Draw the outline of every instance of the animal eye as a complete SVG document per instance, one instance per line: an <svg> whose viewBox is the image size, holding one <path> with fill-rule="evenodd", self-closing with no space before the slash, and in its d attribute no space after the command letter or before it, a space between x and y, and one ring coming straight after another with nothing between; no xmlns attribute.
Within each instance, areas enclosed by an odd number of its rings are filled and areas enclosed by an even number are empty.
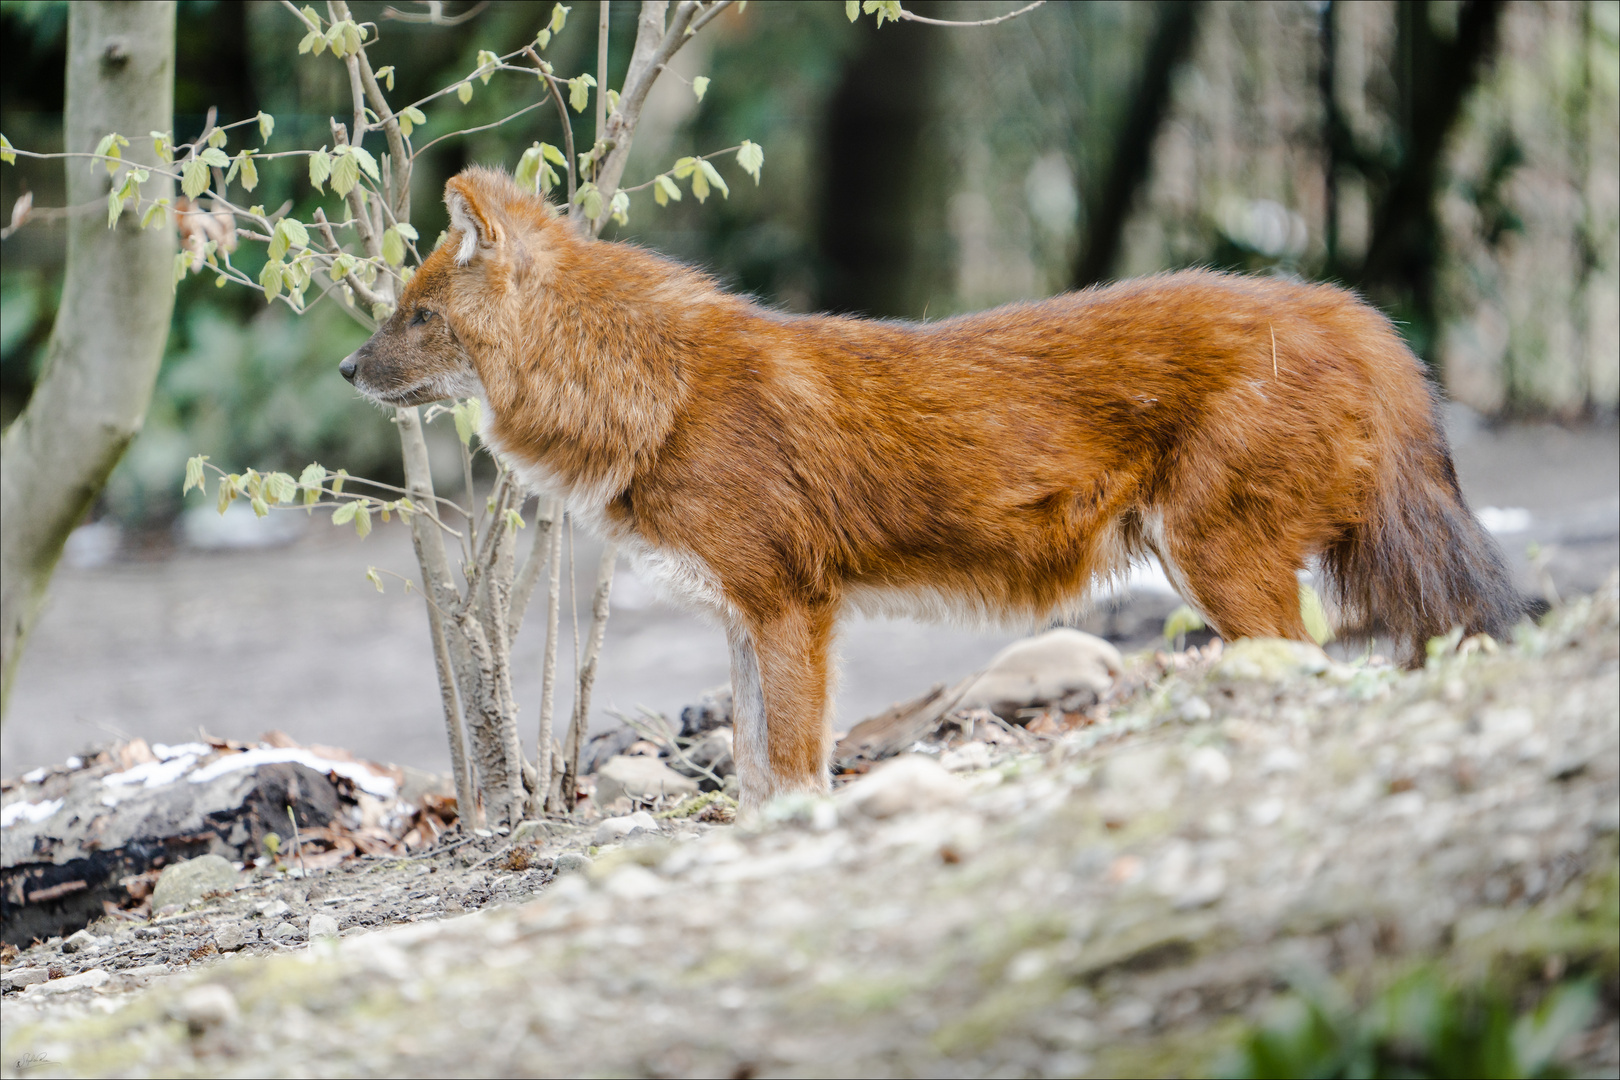
<svg viewBox="0 0 1620 1080"><path fill-rule="evenodd" d="M414 326L424 324L434 317L434 312L423 308L419 308L415 312L411 320L410 325Z"/></svg>

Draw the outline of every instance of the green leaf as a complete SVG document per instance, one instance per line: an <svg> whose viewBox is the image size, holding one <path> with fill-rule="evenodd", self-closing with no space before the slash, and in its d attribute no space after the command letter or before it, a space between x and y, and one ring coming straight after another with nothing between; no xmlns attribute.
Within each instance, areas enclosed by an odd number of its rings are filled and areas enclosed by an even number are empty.
<svg viewBox="0 0 1620 1080"><path fill-rule="evenodd" d="M603 205L601 192L593 182L586 182L576 190L574 202L580 206L585 216L593 221L601 216Z"/></svg>
<svg viewBox="0 0 1620 1080"><path fill-rule="evenodd" d="M457 95L460 101L464 105L469 103L473 95L473 87L470 81L465 81L457 86Z"/></svg>
<svg viewBox="0 0 1620 1080"><path fill-rule="evenodd" d="M202 160L210 166L224 168L230 164L230 159L223 151L215 147L210 146L197 155L198 159Z"/></svg>
<svg viewBox="0 0 1620 1080"><path fill-rule="evenodd" d="M209 460L207 455L197 455L187 460L185 472L185 479L182 491L183 497L194 486L206 493L203 463Z"/></svg>
<svg viewBox="0 0 1620 1080"><path fill-rule="evenodd" d="M396 115L401 127L402 134L408 138L415 127L425 125L426 121L425 115L418 107L410 106Z"/></svg>
<svg viewBox="0 0 1620 1080"><path fill-rule="evenodd" d="M334 526L346 524L355 517L360 505L357 500L349 500L340 504L334 511L331 519Z"/></svg>
<svg viewBox="0 0 1620 1080"><path fill-rule="evenodd" d="M217 496L217 509L220 514L224 514L232 501L236 498L238 494L235 481L239 478L232 474L219 482Z"/></svg>
<svg viewBox="0 0 1620 1080"><path fill-rule="evenodd" d="M394 90L395 75L395 69L391 64L374 70L374 78L384 81L387 90L391 92Z"/></svg>
<svg viewBox="0 0 1620 1080"><path fill-rule="evenodd" d="M630 203L630 198L627 192L620 190L615 193L610 202L608 208L611 218L620 225L628 225L628 211Z"/></svg>
<svg viewBox="0 0 1620 1080"><path fill-rule="evenodd" d="M241 163L242 188L251 193L256 187L259 179L256 165L248 151L244 151L239 159Z"/></svg>
<svg viewBox="0 0 1620 1080"><path fill-rule="evenodd" d="M481 406L476 398L467 398L459 401L451 408L458 436L464 446L469 446L472 435L477 431L481 418Z"/></svg>
<svg viewBox="0 0 1620 1080"><path fill-rule="evenodd" d="M551 31L543 28L536 34L536 42L540 50L544 50L548 46L552 36Z"/></svg>
<svg viewBox="0 0 1620 1080"><path fill-rule="evenodd" d="M269 512L269 506L262 497L256 496L251 498L251 506L256 516L262 518L268 516Z"/></svg>
<svg viewBox="0 0 1620 1080"><path fill-rule="evenodd" d="M391 305L383 302L377 302L372 305L372 315L375 321L379 323L384 322L390 317L394 309Z"/></svg>
<svg viewBox="0 0 1620 1080"><path fill-rule="evenodd" d="M342 25L343 40L346 54L353 54L358 53L361 44L367 35L366 29L350 19L345 21Z"/></svg>
<svg viewBox="0 0 1620 1080"><path fill-rule="evenodd" d="M572 9L559 3L554 6L548 26L553 35L563 30L567 15Z"/></svg>
<svg viewBox="0 0 1620 1080"><path fill-rule="evenodd" d="M153 140L154 152L159 159L165 163L172 163L173 157L173 151L169 133L156 131L148 133Z"/></svg>
<svg viewBox="0 0 1620 1080"><path fill-rule="evenodd" d="M1168 642L1173 642L1187 633L1205 629L1205 621L1194 609L1186 605L1180 605L1166 618L1163 629L1164 638Z"/></svg>
<svg viewBox="0 0 1620 1080"><path fill-rule="evenodd" d="M540 144L537 142L523 152L513 175L514 183L522 190L534 192L540 190L540 167L543 162Z"/></svg>
<svg viewBox="0 0 1620 1080"><path fill-rule="evenodd" d="M370 152L359 146L352 146L348 149L357 160L366 173L374 180L380 180L380 176L377 162Z"/></svg>
<svg viewBox="0 0 1620 1080"><path fill-rule="evenodd" d="M122 212L124 200L120 191L111 191L108 196L108 228L114 227Z"/></svg>
<svg viewBox="0 0 1620 1080"><path fill-rule="evenodd" d="M411 225L407 223L399 223L394 226L403 237L408 240L413 242L419 240L419 235L416 229Z"/></svg>
<svg viewBox="0 0 1620 1080"><path fill-rule="evenodd" d="M275 121L273 116L261 110L257 117L258 125L261 136L261 144L267 143L274 130Z"/></svg>
<svg viewBox="0 0 1620 1080"><path fill-rule="evenodd" d="M719 189L725 198L729 198L729 189L726 183L717 170L709 160L703 159L700 164L700 169L702 173L713 186Z"/></svg>
<svg viewBox="0 0 1620 1080"><path fill-rule="evenodd" d="M332 164L330 181L333 191L340 196L346 196L358 183L360 168L359 162L354 154L342 152L346 150L352 150L352 147L340 147L334 157Z"/></svg>
<svg viewBox="0 0 1620 1080"><path fill-rule="evenodd" d="M290 245L287 233L278 221L272 232L271 238L267 246L267 259L274 261L281 260L288 252Z"/></svg>
<svg viewBox="0 0 1620 1080"><path fill-rule="evenodd" d="M891 21L899 22L901 15L901 5L900 0L864 0L862 10L867 13L876 13L876 25L880 28L886 18Z"/></svg>
<svg viewBox="0 0 1620 1080"><path fill-rule="evenodd" d="M291 475L281 472L273 472L267 479L266 490L272 502L279 505L293 502L297 495L298 483Z"/></svg>
<svg viewBox="0 0 1620 1080"><path fill-rule="evenodd" d="M0 135L0 162L7 164L15 164L16 158L12 145L5 136Z"/></svg>
<svg viewBox="0 0 1620 1080"><path fill-rule="evenodd" d="M185 162L182 168L182 190L188 198L194 199L207 189L210 177L207 163L197 158L193 158Z"/></svg>
<svg viewBox="0 0 1620 1080"><path fill-rule="evenodd" d="M330 27L325 36L326 43L336 57L342 57L345 53L345 45L346 39L342 23L335 23Z"/></svg>
<svg viewBox="0 0 1620 1080"><path fill-rule="evenodd" d="M671 171L676 179L684 179L691 175L697 167L697 159L693 157L682 157L676 161Z"/></svg>
<svg viewBox="0 0 1620 1080"><path fill-rule="evenodd" d="M188 271L191 258L191 253L183 250L176 253L173 261L172 276L172 284L176 290L179 282L184 279Z"/></svg>
<svg viewBox="0 0 1620 1080"><path fill-rule="evenodd" d="M374 584L379 593L383 593L384 589L382 581L379 574L374 566L368 566L366 573L366 579Z"/></svg>
<svg viewBox="0 0 1620 1080"><path fill-rule="evenodd" d="M748 140L744 140L737 151L736 160L739 167L746 173L753 176L757 186L760 181L760 175L764 156L762 147Z"/></svg>
<svg viewBox="0 0 1620 1080"><path fill-rule="evenodd" d="M356 502L350 504L358 507L354 516L356 531L359 538L364 539L371 530L370 509L368 505Z"/></svg>
<svg viewBox="0 0 1620 1080"><path fill-rule="evenodd" d="M334 474L329 474L331 481L331 489L334 495L341 494L344 482L349 475L345 469L341 468Z"/></svg>
<svg viewBox="0 0 1620 1080"><path fill-rule="evenodd" d="M1316 590L1302 581L1299 586L1299 599L1301 616L1307 631L1317 644L1321 645L1333 639L1334 635L1321 599Z"/></svg>
<svg viewBox="0 0 1620 1080"><path fill-rule="evenodd" d="M169 199L158 199L151 204L143 214L140 227L144 230L149 227L155 218L169 208Z"/></svg>
<svg viewBox="0 0 1620 1080"><path fill-rule="evenodd" d="M620 99L620 95L618 91L610 88L606 92L606 107L609 114L618 111L618 107Z"/></svg>
<svg viewBox="0 0 1620 1080"><path fill-rule="evenodd" d="M266 262L260 273L258 280L264 291L267 301L273 301L280 292L282 287L284 264L277 259L272 258Z"/></svg>
<svg viewBox="0 0 1620 1080"><path fill-rule="evenodd" d="M98 158L107 158L104 163L109 174L115 172L122 157L120 148L129 146L128 140L117 134L113 133L105 136L100 140L94 152Z"/></svg>
<svg viewBox="0 0 1620 1080"><path fill-rule="evenodd" d="M400 515L403 520L408 522L411 515L415 512L416 508L409 498L402 497L395 502L395 506Z"/></svg>
<svg viewBox="0 0 1620 1080"><path fill-rule="evenodd" d="M513 508L509 508L505 511L504 520L508 528L515 531L526 527L526 523L517 509Z"/></svg>
<svg viewBox="0 0 1620 1080"><path fill-rule="evenodd" d="M318 191L323 191L323 186L329 179L332 169L332 159L323 146L320 150L312 153L309 159L309 177L311 185Z"/></svg>
<svg viewBox="0 0 1620 1080"><path fill-rule="evenodd" d="M845 7L845 11L848 21L852 23L857 20L859 13L859 0L846 0Z"/></svg>
<svg viewBox="0 0 1620 1080"><path fill-rule="evenodd" d="M567 163L565 155L559 148L549 143L542 142L538 144L541 152L546 160L558 166L566 167Z"/></svg>
<svg viewBox="0 0 1620 1080"><path fill-rule="evenodd" d="M661 206L665 206L671 201L682 201L682 192L671 177L667 174L660 174L656 179L654 190L655 201Z"/></svg>
<svg viewBox="0 0 1620 1080"><path fill-rule="evenodd" d="M710 82L710 78L705 76L696 76L692 82L692 88L697 100L702 101Z"/></svg>
<svg viewBox="0 0 1620 1080"><path fill-rule="evenodd" d="M325 469L317 463L312 463L304 468L297 481L298 485L303 491L303 502L306 507L311 507L318 502L321 496L321 485L325 478Z"/></svg>
<svg viewBox="0 0 1620 1080"><path fill-rule="evenodd" d="M223 148L226 144L228 140L228 133L224 128L216 127L209 133L207 144L209 148Z"/></svg>
<svg viewBox="0 0 1620 1080"><path fill-rule="evenodd" d="M495 70L500 65L500 59L498 55L488 50L479 50L476 59L478 70L477 74L483 84L487 86Z"/></svg>
<svg viewBox="0 0 1620 1080"><path fill-rule="evenodd" d="M382 242L382 254L384 259L389 265L397 267L403 263L406 252L404 240L396 228L391 227L385 231Z"/></svg>
<svg viewBox="0 0 1620 1080"><path fill-rule="evenodd" d="M589 74L585 73L568 80L570 106L577 112L583 112L589 103L589 89L597 85L594 77Z"/></svg>
<svg viewBox="0 0 1620 1080"><path fill-rule="evenodd" d="M299 54L305 54L313 51L317 56L325 47L325 38L319 30L309 30L300 41L297 50Z"/></svg>
<svg viewBox="0 0 1620 1080"><path fill-rule="evenodd" d="M690 180L692 192L699 202L703 203L710 193L708 174L711 170L699 167L692 172ZM702 164L707 165L707 161Z"/></svg>

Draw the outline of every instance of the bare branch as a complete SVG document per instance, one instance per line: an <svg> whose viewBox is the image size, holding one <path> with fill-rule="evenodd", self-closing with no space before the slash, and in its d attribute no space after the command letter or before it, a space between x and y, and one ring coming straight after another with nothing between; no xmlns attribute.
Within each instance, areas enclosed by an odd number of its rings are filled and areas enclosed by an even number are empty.
<svg viewBox="0 0 1620 1080"><path fill-rule="evenodd" d="M421 24L430 24L438 26L455 26L471 20L489 6L489 0L482 0L463 13L453 16L443 15L443 4L437 0L424 0L424 4L429 10L425 13L413 13L401 11L391 6L384 9L382 18L408 23Z"/></svg>
<svg viewBox="0 0 1620 1080"><path fill-rule="evenodd" d="M899 17L904 20L930 25L949 27L982 27L995 25L1018 17L1044 5L1047 0L1036 0L1014 11L997 17L973 21L943 20L918 15L902 8Z"/></svg>
<svg viewBox="0 0 1620 1080"><path fill-rule="evenodd" d="M342 279L350 288L356 297L369 305L385 304L386 300L363 283L351 270L342 275ZM313 219L332 253L341 253L342 249L337 243L322 208L316 208Z"/></svg>
<svg viewBox="0 0 1620 1080"><path fill-rule="evenodd" d="M547 99L543 98L538 101L523 107L503 118L493 122L447 133L436 138L420 147L414 149L410 156L412 160L440 141L458 136L499 127L520 116L544 105Z"/></svg>

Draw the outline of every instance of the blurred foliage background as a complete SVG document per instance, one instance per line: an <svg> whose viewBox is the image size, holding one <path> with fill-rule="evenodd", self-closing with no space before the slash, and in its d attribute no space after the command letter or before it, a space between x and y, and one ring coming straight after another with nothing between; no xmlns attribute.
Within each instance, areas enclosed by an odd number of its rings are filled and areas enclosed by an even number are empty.
<svg viewBox="0 0 1620 1080"><path fill-rule="evenodd" d="M608 233L705 266L732 287L781 307L927 319L1123 277L1200 264L1337 281L1359 289L1393 316L1454 399L1493 416L1613 417L1620 385L1620 1L1490 2L1055 3L989 30L847 21L842 2L755 2L720 19L677 57L643 116L626 185L641 183L676 158L754 140L767 152L761 185L724 163L731 198L656 207L645 191ZM301 318L203 274L183 282L153 410L96 511L135 525L163 526L177 513L184 458L202 451L224 466L296 469L310 460L387 480L398 477L397 444L384 416L342 383L335 365L366 333L330 301ZM328 115L344 115L348 93L339 63L295 52L303 28L279 3L180 0L175 136L193 138L213 105L227 124L265 110L277 118L272 150L329 143ZM355 15L381 27L373 62L396 65L401 103L467 76L481 47L504 53L532 39L551 11L550 3L444 4L453 27L391 20L383 3L360 3ZM4 241L0 337L0 420L8 423L26 403L51 330L65 252L61 221L42 214ZM8 0L0 5L0 111L13 145L60 151L66 5ZM556 112L546 107L500 128L437 143L417 161L416 226L429 243L446 222L438 194L446 177L473 161L510 167L533 140L562 143ZM435 101L417 147L441 133L496 120L535 100L535 82L501 75L466 103ZM0 172L0 206L32 191L38 208L62 205L62 164L22 160ZM594 69L594 5L575 4L568 28L546 52L561 74ZM306 221L314 205L302 169L268 165L256 196L269 208L291 199ZM623 77L639 5L613 3L612 80ZM955 20L1004 14L1013 4L915 2L910 11ZM688 87L697 74L713 79L701 103ZM590 110L576 119L578 143L589 146ZM258 252L237 261L256 274Z"/></svg>

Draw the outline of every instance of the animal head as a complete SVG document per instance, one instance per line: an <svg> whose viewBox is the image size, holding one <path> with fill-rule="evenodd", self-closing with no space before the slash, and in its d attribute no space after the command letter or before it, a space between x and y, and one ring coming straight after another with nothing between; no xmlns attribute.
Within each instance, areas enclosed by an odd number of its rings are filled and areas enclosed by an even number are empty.
<svg viewBox="0 0 1620 1080"><path fill-rule="evenodd" d="M522 336L524 295L534 296L557 271L560 256L577 238L566 220L554 217L541 197L522 191L502 171L473 167L452 178L444 189L451 229L403 289L394 312L363 346L339 363L340 373L365 394L384 404L410 406L446 398L479 394L486 384L486 373L503 350L515 349Z"/></svg>

